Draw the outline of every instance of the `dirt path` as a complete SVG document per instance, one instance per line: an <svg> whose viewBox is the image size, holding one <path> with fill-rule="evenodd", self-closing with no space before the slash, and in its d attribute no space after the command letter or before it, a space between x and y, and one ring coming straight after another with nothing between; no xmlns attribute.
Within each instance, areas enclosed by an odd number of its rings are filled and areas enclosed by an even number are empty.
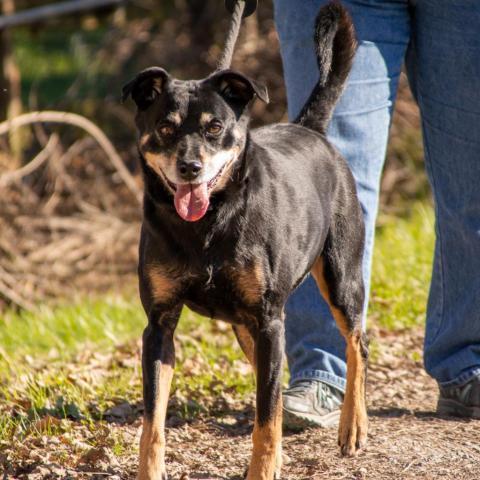
<svg viewBox="0 0 480 480"><path fill-rule="evenodd" d="M374 332L379 347L373 349L368 382L368 399L370 423L369 442L367 448L355 459L340 458L336 445L336 431L312 429L299 433L286 432L284 438L285 465L283 471L283 479L470 479L480 479L480 421L468 421L436 417L434 413L437 391L435 383L424 373L420 359L422 341L421 330L398 333ZM183 473L190 479L242 479L241 475L248 463L253 412L250 399L248 405L231 411L228 415L218 418L209 417L182 425L175 416L169 420L167 457L170 478L179 479ZM72 463L72 468L66 468L67 463L49 463L49 451L55 447L48 438L43 445L37 445L34 456L30 453L29 460L17 465L16 472L3 478L14 479L101 478L134 479L136 457L133 452L122 455L113 455L114 445L100 446ZM140 421L138 417L131 424L109 426L128 443L138 444Z"/></svg>

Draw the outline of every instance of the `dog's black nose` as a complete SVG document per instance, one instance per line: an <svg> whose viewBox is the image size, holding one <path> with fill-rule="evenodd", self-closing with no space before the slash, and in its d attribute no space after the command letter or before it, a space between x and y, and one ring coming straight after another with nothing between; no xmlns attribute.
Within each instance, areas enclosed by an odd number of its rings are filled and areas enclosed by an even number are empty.
<svg viewBox="0 0 480 480"><path fill-rule="evenodd" d="M197 160L190 161L182 160L177 162L177 168L180 175L184 180L190 180L195 179L199 175L201 171L203 166L201 162Z"/></svg>

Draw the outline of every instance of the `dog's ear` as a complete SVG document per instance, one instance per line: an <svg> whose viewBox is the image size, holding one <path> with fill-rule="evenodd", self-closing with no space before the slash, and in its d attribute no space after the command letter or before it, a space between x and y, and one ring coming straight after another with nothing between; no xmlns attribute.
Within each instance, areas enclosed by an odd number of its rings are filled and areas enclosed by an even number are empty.
<svg viewBox="0 0 480 480"><path fill-rule="evenodd" d="M170 78L168 74L164 69L157 67L152 67L142 71L131 81L124 86L122 90L122 101L126 101L130 95L140 111L147 109L162 92Z"/></svg>
<svg viewBox="0 0 480 480"><path fill-rule="evenodd" d="M263 102L268 103L269 99L267 89L265 86L261 85L244 75L232 70L222 70L224 71L216 72L207 79L212 82L225 100L231 102L245 104L249 103L255 96L262 100Z"/></svg>

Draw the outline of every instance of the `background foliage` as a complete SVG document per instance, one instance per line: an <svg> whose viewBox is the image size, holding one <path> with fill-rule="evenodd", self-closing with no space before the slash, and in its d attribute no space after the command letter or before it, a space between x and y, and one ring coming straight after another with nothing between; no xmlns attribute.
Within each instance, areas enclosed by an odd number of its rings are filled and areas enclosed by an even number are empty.
<svg viewBox="0 0 480 480"><path fill-rule="evenodd" d="M21 130L20 146L14 134L0 135L0 468L15 478L83 478L92 471L115 478L134 478L141 413L140 335L145 321L136 290L135 276L141 207L96 141L75 127L42 123ZM425 378L421 363L421 330L424 320L434 238L433 212L424 168L418 112L402 74L382 184L381 207L377 230L368 328L372 334L369 396L376 412L372 422L378 456L367 456L360 461L355 478L396 478L425 478L442 475L455 461L469 479L468 468L478 466L478 454L466 444L464 430L456 425L458 445L464 447L461 459L432 434L415 442L415 430L424 433L413 413L408 422L402 420L408 409L432 408L433 386ZM139 69L158 64L180 78L201 78L214 69L228 24L223 2L196 0L132 0L123 8L97 10L8 31L12 57L21 76L21 110L59 110L79 114L98 125L111 141L140 189L132 104L119 102L121 88ZM205 464L203 456L225 461L224 470L240 471L248 448L237 448L251 428L254 378L227 325L210 321L184 310L176 337L177 368L166 426L180 446L166 452L179 473L185 464L193 469ZM285 90L271 2L261 0L258 14L245 21L233 65L269 87L270 105L256 104L253 111L254 125L287 120ZM333 449L334 442L325 431L312 440L311 435L287 438L287 450L300 460L285 466L294 478L312 478L313 472L324 472L330 478L351 478L351 464L340 464L333 453L317 460L317 452L304 453L326 438ZM54 3L50 0L15 0L16 10ZM16 173L43 154L44 162L23 176ZM429 428L452 435L453 429L429 421ZM205 448L190 455L192 443ZM422 452L417 445L428 444L430 450ZM402 439L391 449L396 434ZM421 457L417 463L411 460L413 453ZM412 453L405 438L412 438Z"/></svg>

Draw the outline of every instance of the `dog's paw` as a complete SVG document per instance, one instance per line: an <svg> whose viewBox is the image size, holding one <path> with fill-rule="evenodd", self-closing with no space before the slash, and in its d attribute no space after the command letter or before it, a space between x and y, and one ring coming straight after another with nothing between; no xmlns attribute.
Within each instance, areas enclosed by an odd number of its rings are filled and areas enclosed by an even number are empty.
<svg viewBox="0 0 480 480"><path fill-rule="evenodd" d="M279 471L277 469L274 474L274 480L281 480L281 475ZM244 472L243 477L241 477L245 480L246 478L247 480L248 474L249 469L247 468Z"/></svg>
<svg viewBox="0 0 480 480"><path fill-rule="evenodd" d="M357 455L362 448L366 445L367 439L368 420L367 419L366 414L354 415L343 415L342 413L340 420L338 439L338 444L341 450L341 455L350 457Z"/></svg>
<svg viewBox="0 0 480 480"><path fill-rule="evenodd" d="M168 476L166 472L156 474L152 475L147 474L144 472L140 472L137 476L137 480L168 480Z"/></svg>

